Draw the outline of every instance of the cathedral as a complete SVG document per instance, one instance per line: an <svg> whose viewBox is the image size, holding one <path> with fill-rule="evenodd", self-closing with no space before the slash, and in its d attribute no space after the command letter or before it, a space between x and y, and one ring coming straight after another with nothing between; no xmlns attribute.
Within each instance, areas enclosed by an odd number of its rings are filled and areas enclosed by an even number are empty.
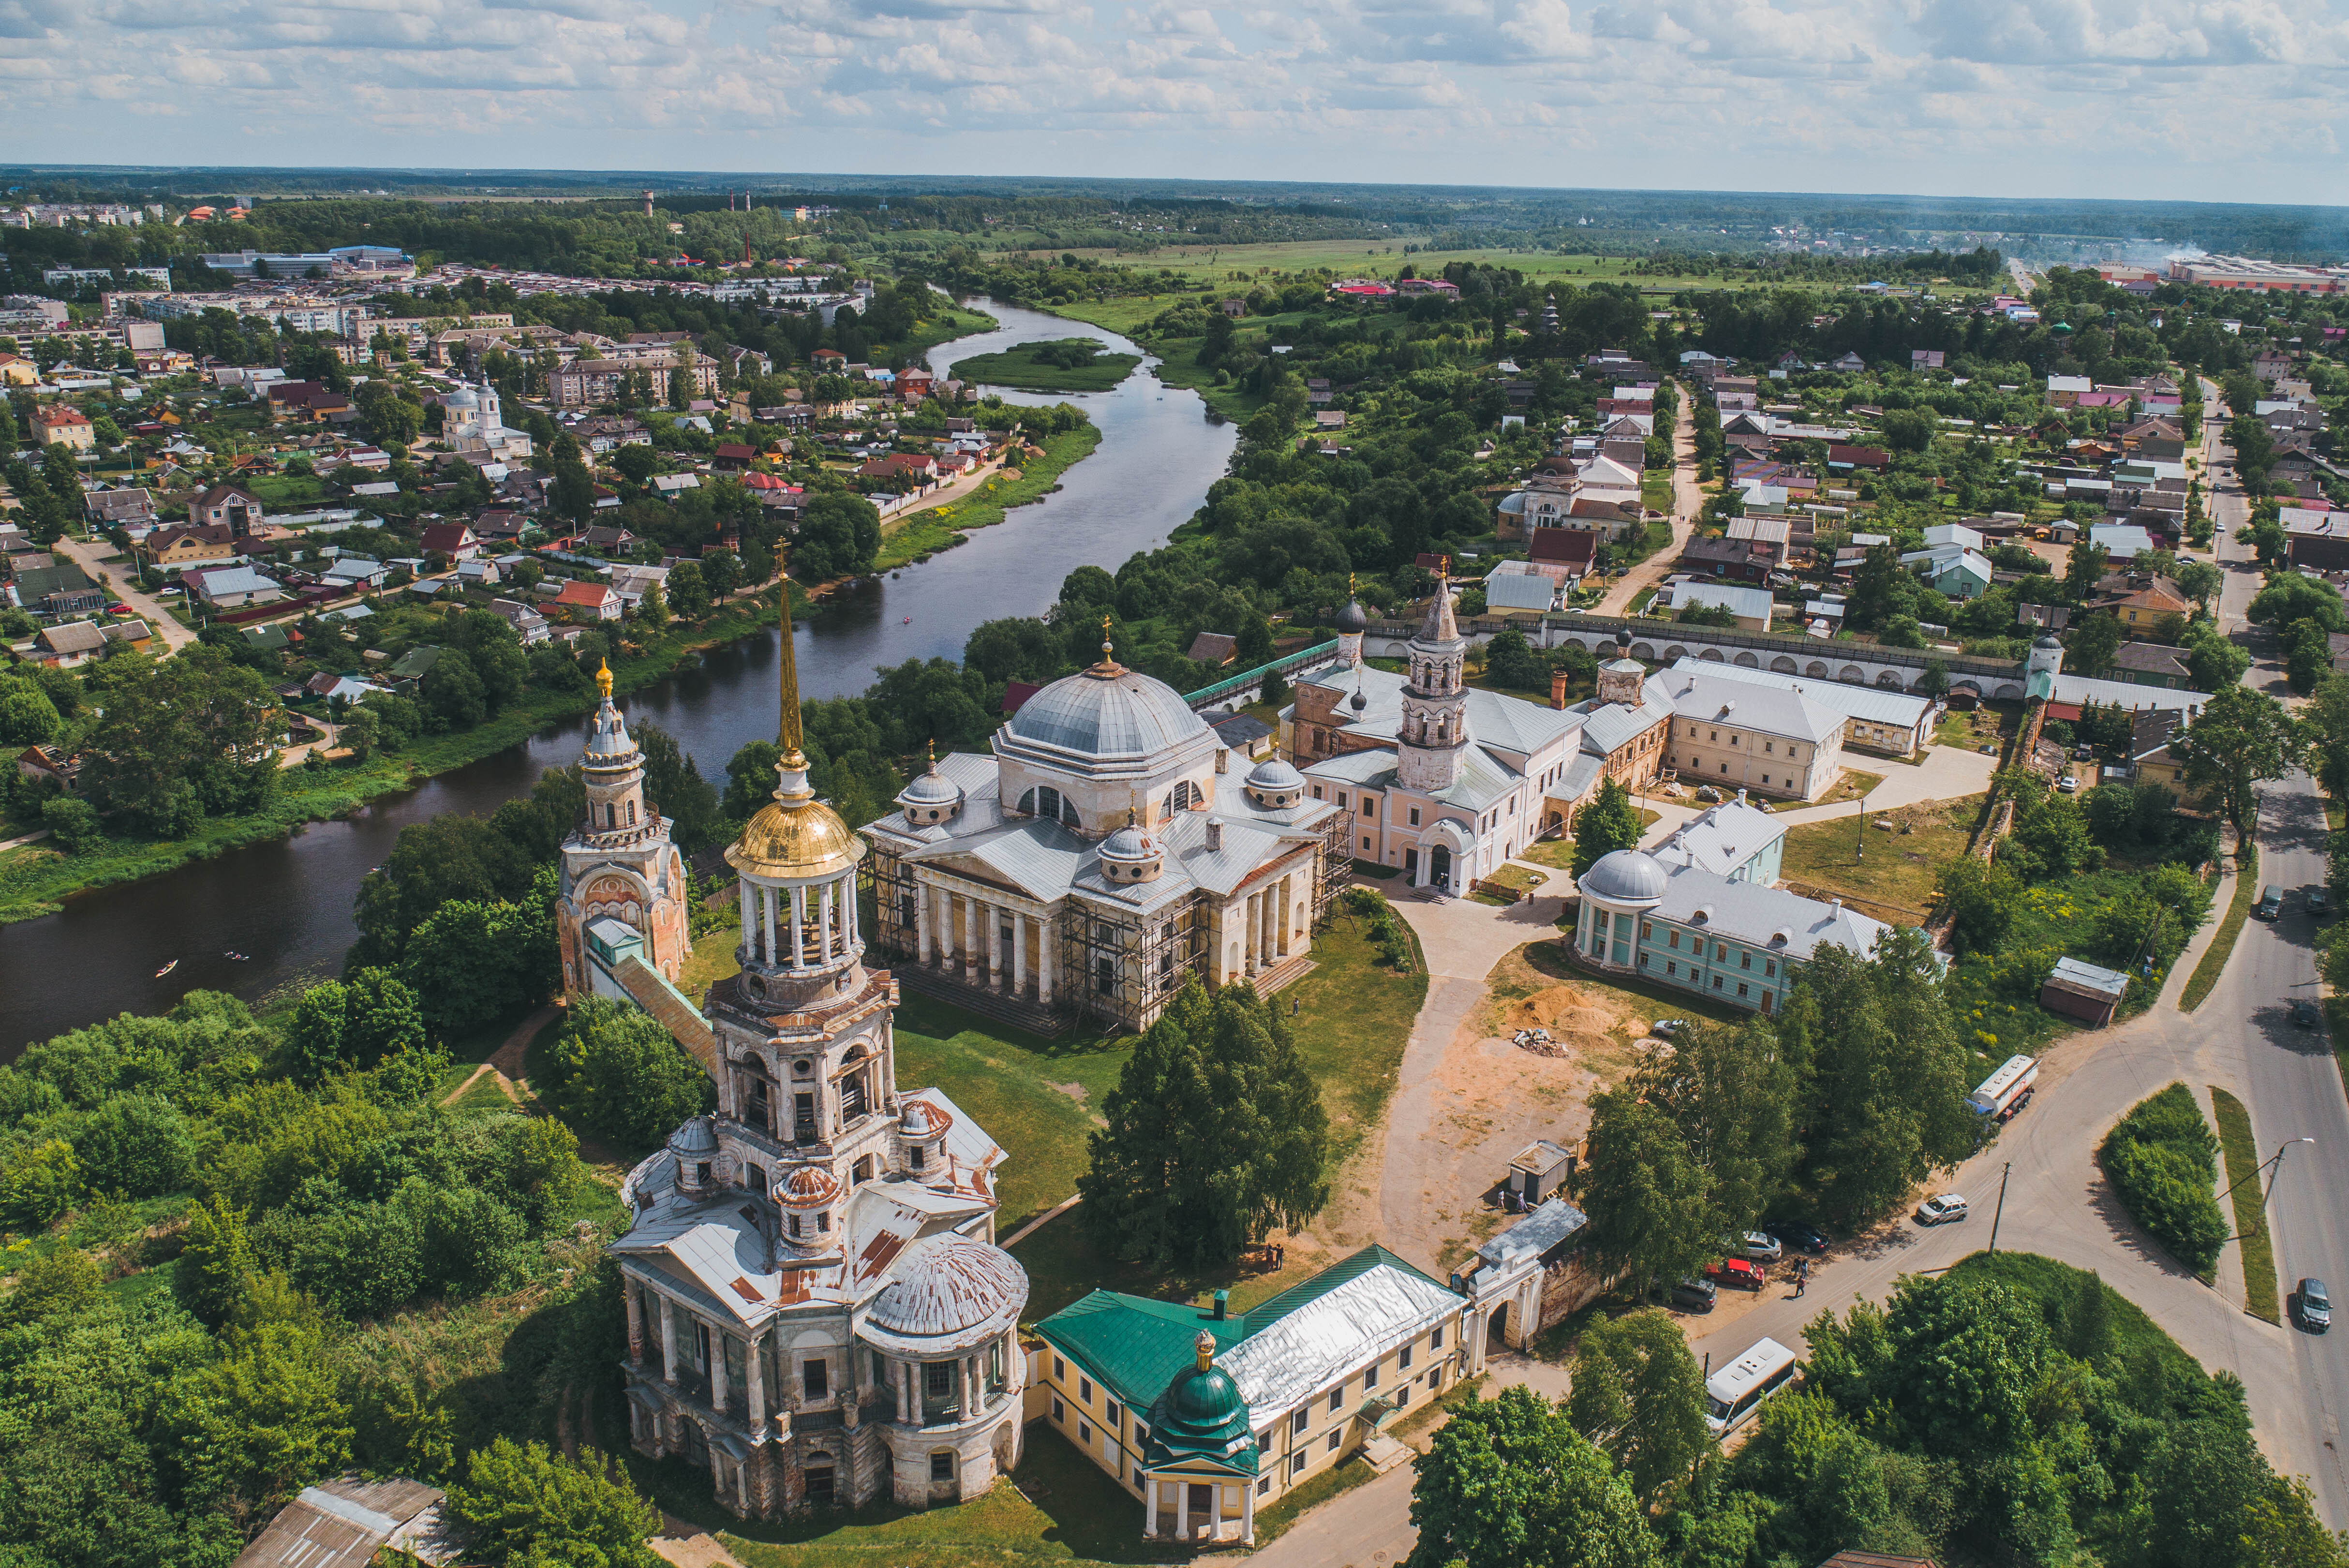
<svg viewBox="0 0 2349 1568"><path fill-rule="evenodd" d="M1097 664L1036 691L990 738L990 752L937 758L895 798L899 810L864 828L873 846L877 944L910 962L909 981L1051 1034L1073 1013L1129 1031L1145 1028L1192 975L1211 988L1243 981L1268 994L1309 969L1311 934L1349 875L1345 811L1308 793L1307 781L1286 760L1237 758L1171 686L1118 663L1107 642Z"/></svg>
<svg viewBox="0 0 2349 1568"><path fill-rule="evenodd" d="M676 991L659 878L682 875L664 822L641 799L641 765L605 689L588 751L589 822L564 848L564 954L569 989L625 995L657 1016L716 1077L717 1112L687 1121L623 1183L634 1226L611 1245L621 1267L628 1333L623 1367L634 1447L709 1467L719 1502L741 1518L773 1518L811 1506L889 1501L920 1508L981 1494L1020 1459L1026 1361L1016 1331L1030 1289L1021 1265L994 1243L1001 1147L942 1090L898 1085L892 1024L899 987L888 972L868 969L856 889L864 843L809 788L789 630L785 630L779 788L725 855L738 874L740 973L713 985L698 1008Z"/></svg>

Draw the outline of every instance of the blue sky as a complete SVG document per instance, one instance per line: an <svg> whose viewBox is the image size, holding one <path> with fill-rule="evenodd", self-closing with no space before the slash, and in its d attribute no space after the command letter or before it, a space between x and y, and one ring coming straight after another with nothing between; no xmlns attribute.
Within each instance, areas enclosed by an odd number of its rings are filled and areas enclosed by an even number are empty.
<svg viewBox="0 0 2349 1568"><path fill-rule="evenodd" d="M6 158L38 161L1059 174L2150 198L2333 203L2349 201L2338 138L2349 57L2349 1L2187 0L1726 0L1587 5L1552 0L1299 0L1271 7L1025 0L0 0L0 85L8 104Z"/></svg>

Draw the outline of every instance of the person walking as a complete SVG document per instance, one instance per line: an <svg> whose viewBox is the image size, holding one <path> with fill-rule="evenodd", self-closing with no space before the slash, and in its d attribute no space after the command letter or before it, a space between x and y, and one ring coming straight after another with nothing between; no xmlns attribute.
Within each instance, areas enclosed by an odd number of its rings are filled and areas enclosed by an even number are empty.
<svg viewBox="0 0 2349 1568"><path fill-rule="evenodd" d="M1795 1298L1800 1299L1806 1290L1809 1270L1808 1260L1798 1260L1795 1268L1795 1289L1794 1295Z"/></svg>

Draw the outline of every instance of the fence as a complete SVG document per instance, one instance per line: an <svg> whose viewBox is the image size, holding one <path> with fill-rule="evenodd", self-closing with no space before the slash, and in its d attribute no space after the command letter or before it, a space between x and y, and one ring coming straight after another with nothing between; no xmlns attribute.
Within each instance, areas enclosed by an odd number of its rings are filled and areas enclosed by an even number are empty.
<svg viewBox="0 0 2349 1568"><path fill-rule="evenodd" d="M1275 673L1284 676L1335 660L1339 646L1338 639L1333 638L1185 695L1185 703L1195 709L1212 705L1258 686L1267 676Z"/></svg>

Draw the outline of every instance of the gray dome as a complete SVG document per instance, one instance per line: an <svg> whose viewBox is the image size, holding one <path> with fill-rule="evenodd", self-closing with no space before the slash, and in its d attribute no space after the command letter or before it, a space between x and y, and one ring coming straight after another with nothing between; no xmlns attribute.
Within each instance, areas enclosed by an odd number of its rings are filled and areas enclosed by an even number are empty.
<svg viewBox="0 0 2349 1568"><path fill-rule="evenodd" d="M1633 848L1613 851L1600 858L1578 882L1579 890L1592 897L1616 903L1656 903L1663 898L1668 886L1668 873L1662 864L1647 852Z"/></svg>
<svg viewBox="0 0 2349 1568"><path fill-rule="evenodd" d="M955 806L960 804L964 797L963 789L940 772L933 762L929 769L911 781L895 799L901 806Z"/></svg>
<svg viewBox="0 0 2349 1568"><path fill-rule="evenodd" d="M455 391L445 397L445 406L452 409L472 409L479 407L480 397L471 386L460 383Z"/></svg>
<svg viewBox="0 0 2349 1568"><path fill-rule="evenodd" d="M1303 789L1305 782L1300 773L1288 762L1274 756L1261 762L1247 776L1246 783L1248 788L1265 791L1285 791Z"/></svg>
<svg viewBox="0 0 2349 1568"><path fill-rule="evenodd" d="M1367 629L1368 614L1359 601L1350 600L1338 614L1336 624L1337 628L1340 633L1358 634Z"/></svg>
<svg viewBox="0 0 2349 1568"><path fill-rule="evenodd" d="M1365 693L1358 686L1350 700L1350 708L1357 714L1362 713L1367 708L1367 698Z"/></svg>
<svg viewBox="0 0 2349 1568"><path fill-rule="evenodd" d="M2061 650L2062 645L2052 630L2044 630L2032 645L2035 648Z"/></svg>
<svg viewBox="0 0 2349 1568"><path fill-rule="evenodd" d="M1029 1281L1018 1260L997 1245L950 1233L917 1243L896 1266L895 1280L874 1298L866 1324L897 1341L929 1341L951 1348L967 1336L999 1332L1016 1321L1029 1296Z"/></svg>
<svg viewBox="0 0 2349 1568"><path fill-rule="evenodd" d="M588 767L626 767L636 758L637 750L626 730L621 715L606 696L595 716L585 746L585 758Z"/></svg>
<svg viewBox="0 0 2349 1568"><path fill-rule="evenodd" d="M1161 858L1162 851L1154 840L1138 825L1130 822L1103 839L1099 851L1100 858L1108 861L1129 864L1143 864Z"/></svg>
<svg viewBox="0 0 2349 1568"><path fill-rule="evenodd" d="M1207 726L1172 687L1140 672L1113 665L1098 665L1049 685L1024 702L1004 731L1018 748L1040 750L1082 759L1146 757L1209 732Z"/></svg>
<svg viewBox="0 0 2349 1568"><path fill-rule="evenodd" d="M719 1149L710 1118L696 1117L682 1124L667 1140L668 1148L678 1154L687 1155L714 1154Z"/></svg>

